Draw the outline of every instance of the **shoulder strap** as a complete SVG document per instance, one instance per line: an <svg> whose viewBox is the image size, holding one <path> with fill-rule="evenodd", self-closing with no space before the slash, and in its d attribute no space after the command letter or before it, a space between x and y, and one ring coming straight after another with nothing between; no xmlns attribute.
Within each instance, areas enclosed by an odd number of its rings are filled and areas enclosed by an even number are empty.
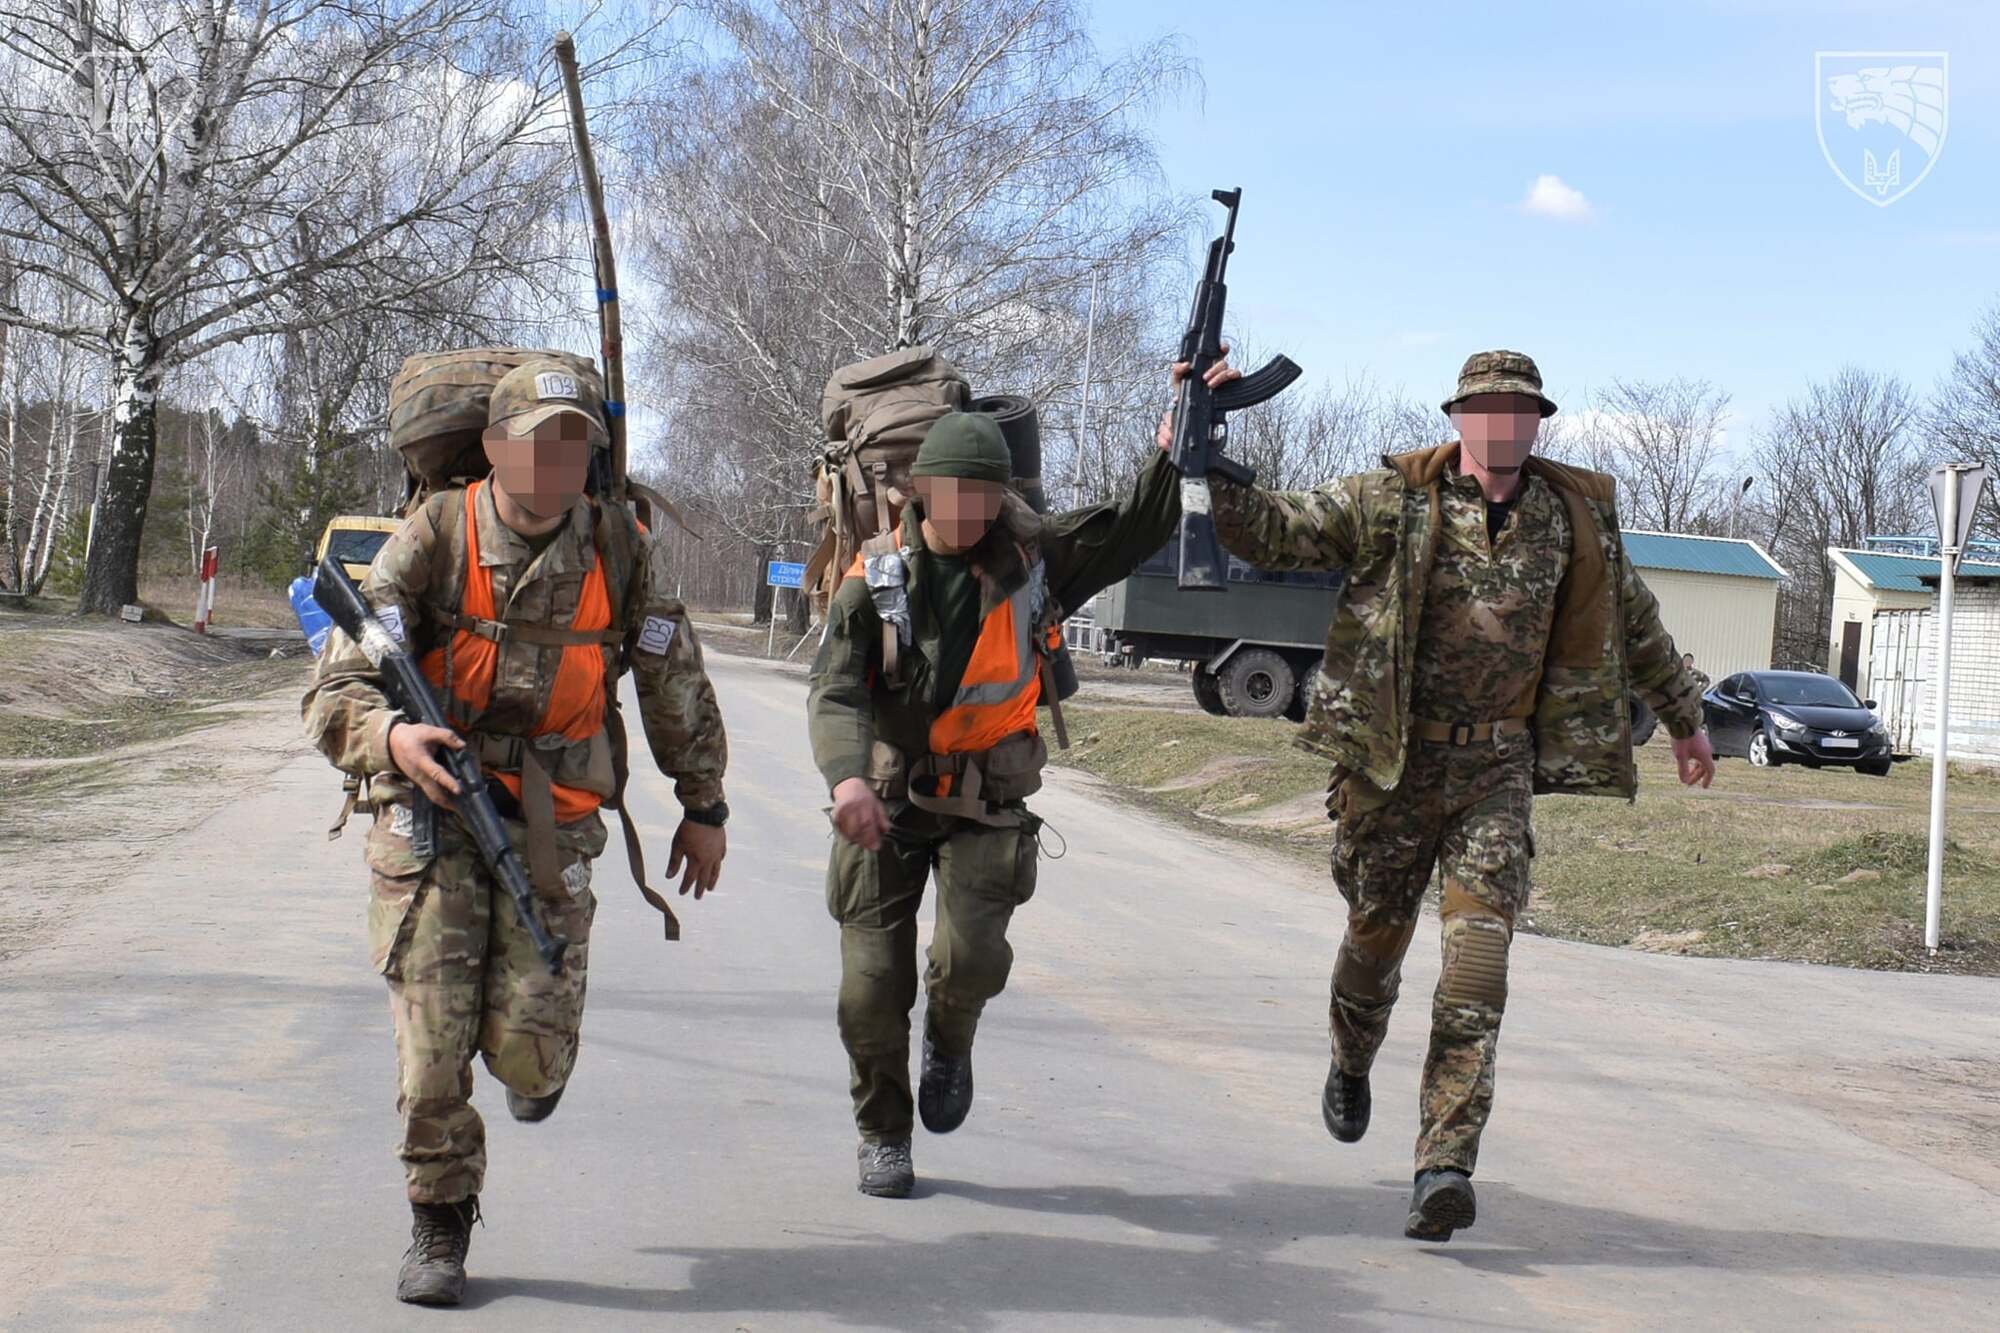
<svg viewBox="0 0 2000 1333"><path fill-rule="evenodd" d="M882 647L881 652L883 677L893 688L901 686L900 634L893 616L884 613L883 598L892 594L903 597L903 606L907 608L907 561L904 561L904 578L891 588L878 585L871 578L868 583L871 599L877 603L878 618L881 622ZM898 536L893 532L883 532L867 539L860 548L866 578L866 562L900 551ZM907 609L902 617L907 621Z"/></svg>

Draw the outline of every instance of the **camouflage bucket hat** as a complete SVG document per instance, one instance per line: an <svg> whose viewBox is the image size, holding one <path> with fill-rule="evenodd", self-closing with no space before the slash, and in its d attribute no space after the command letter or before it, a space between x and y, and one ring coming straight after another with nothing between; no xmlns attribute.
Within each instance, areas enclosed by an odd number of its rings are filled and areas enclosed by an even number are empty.
<svg viewBox="0 0 2000 1333"><path fill-rule="evenodd" d="M587 421L593 446L608 446L601 395L594 377L577 374L574 369L555 361L531 361L508 372L493 388L488 409L488 424L502 426L507 434L517 439L531 435L536 427L561 413L572 413Z"/></svg>
<svg viewBox="0 0 2000 1333"><path fill-rule="evenodd" d="M1530 396L1538 400L1541 417L1546 418L1557 413L1557 405L1542 392L1542 377L1533 359L1522 353L1503 349L1476 353L1468 358L1461 369L1455 393L1440 406L1448 415L1456 404L1473 395L1497 393L1512 393Z"/></svg>

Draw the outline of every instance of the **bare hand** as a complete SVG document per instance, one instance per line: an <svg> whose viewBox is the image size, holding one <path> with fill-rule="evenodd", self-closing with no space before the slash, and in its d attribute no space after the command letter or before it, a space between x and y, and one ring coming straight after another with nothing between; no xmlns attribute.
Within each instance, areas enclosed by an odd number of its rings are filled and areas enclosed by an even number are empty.
<svg viewBox="0 0 2000 1333"><path fill-rule="evenodd" d="M715 890L727 848L727 836L724 828L684 819L679 826L673 841L666 876L670 880L686 866L679 889L680 895L687 895L691 889L696 900Z"/></svg>
<svg viewBox="0 0 2000 1333"><path fill-rule="evenodd" d="M386 741L390 757L396 769L415 784L431 802L446 809L453 809L453 799L460 790L456 780L434 756L432 745L443 745L455 750L464 749L464 739L451 729L398 721L392 725Z"/></svg>
<svg viewBox="0 0 2000 1333"><path fill-rule="evenodd" d="M1211 390L1242 377L1242 371L1228 364L1227 358L1230 348L1226 345L1222 345L1222 357L1203 376L1204 381ZM1163 414L1155 440L1163 452L1172 448L1172 411ZM1191 370L1189 362L1177 362L1170 367L1170 385L1176 388Z"/></svg>
<svg viewBox="0 0 2000 1333"><path fill-rule="evenodd" d="M1672 746L1679 770L1679 776L1683 785L1709 787L1715 772L1715 762L1709 739L1704 729L1685 739L1674 739Z"/></svg>
<svg viewBox="0 0 2000 1333"><path fill-rule="evenodd" d="M862 778L848 778L833 789L834 804L831 813L832 822L841 836L870 852L877 851L888 831L889 819L884 805Z"/></svg>

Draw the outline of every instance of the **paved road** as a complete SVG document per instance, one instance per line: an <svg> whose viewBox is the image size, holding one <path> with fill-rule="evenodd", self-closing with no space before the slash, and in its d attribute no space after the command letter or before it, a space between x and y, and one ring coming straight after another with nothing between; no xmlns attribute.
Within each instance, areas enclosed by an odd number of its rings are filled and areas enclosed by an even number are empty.
<svg viewBox="0 0 2000 1333"><path fill-rule="evenodd" d="M978 1053L980 1102L952 1138L918 1138L921 1197L901 1203L855 1194L843 1062L832 1026L836 934L822 907L822 798L800 742L800 680L742 660L714 659L733 734L734 850L724 893L686 911L687 941L669 948L612 861L604 863L584 1058L559 1115L542 1126L513 1125L482 1074L493 1156L470 1296L480 1329L641 1327L930 1330L1480 1326L1989 1327L2000 1291L2000 1168L1992 1052L2000 1048L2000 983L1693 961L1522 939L1477 1229L1440 1248L1400 1238L1420 1031L1435 967L1435 929L1413 950L1408 995L1378 1073L1377 1125L1364 1145L1336 1146L1317 1123L1326 971L1341 916L1323 884L1237 849L1199 844L1064 776L1039 804L1070 844L1018 921L1016 984L991 1010ZM150 848L129 876L82 903L46 944L0 966L0 1321L11 1327L419 1328L451 1321L390 1299L407 1219L393 1157L392 1055L382 991L363 960L359 839L319 840L335 789L323 764L303 751L219 814ZM672 804L655 780L634 801L662 840ZM266 744L296 717L282 700L267 711Z"/></svg>

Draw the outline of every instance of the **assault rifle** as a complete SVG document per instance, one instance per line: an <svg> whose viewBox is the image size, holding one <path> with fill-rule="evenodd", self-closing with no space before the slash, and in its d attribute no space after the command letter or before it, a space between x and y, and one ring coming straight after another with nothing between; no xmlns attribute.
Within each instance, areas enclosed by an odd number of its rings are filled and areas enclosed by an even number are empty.
<svg viewBox="0 0 2000 1333"><path fill-rule="evenodd" d="M1212 198L1228 209L1224 234L1211 242L1205 273L1196 290L1191 316L1176 359L1190 364L1189 372L1178 385L1173 413L1171 463L1183 475L1178 585L1181 590L1226 591L1226 562L1214 529L1208 477L1214 473L1245 486L1254 482L1255 470L1225 456L1228 414L1263 403L1288 388L1303 372L1288 358L1279 354L1257 371L1214 391L1207 386L1203 375L1222 358L1221 336L1227 292L1225 276L1241 194L1241 189L1212 191Z"/></svg>
<svg viewBox="0 0 2000 1333"><path fill-rule="evenodd" d="M441 706L418 665L367 603L353 580L330 553L319 563L314 590L315 601L381 671L383 692L409 721L441 728L450 726ZM441 747L441 761L460 788L453 806L495 879L506 889L537 950L552 974L560 974L568 940L550 933L540 918L531 881L506 832L472 750ZM415 800L428 804L419 790Z"/></svg>

